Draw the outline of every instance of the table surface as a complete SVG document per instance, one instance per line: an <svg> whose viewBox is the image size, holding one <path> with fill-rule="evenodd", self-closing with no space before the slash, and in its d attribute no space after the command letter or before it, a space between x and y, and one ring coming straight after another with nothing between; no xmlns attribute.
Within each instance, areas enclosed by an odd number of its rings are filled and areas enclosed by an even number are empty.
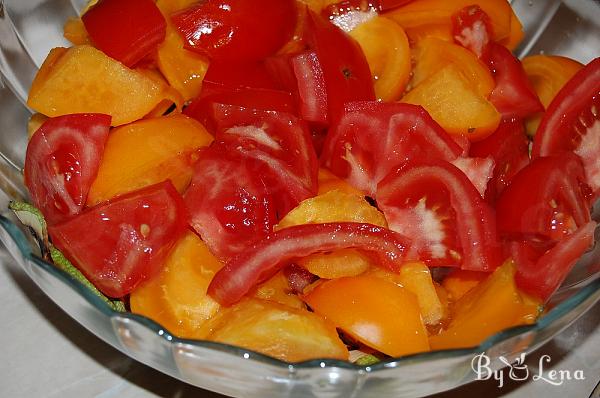
<svg viewBox="0 0 600 398"><path fill-rule="evenodd" d="M0 321L2 327L2 355L0 359L0 397L96 397L100 398L161 397L183 398L188 397L217 398L221 395L190 386L131 359L97 338L72 319L43 294L12 260L4 250L0 250ZM577 370L582 370L586 380L566 380L562 386L554 386L541 380L522 382L509 381L500 389L496 380L480 381L437 396L439 398L468 397L517 397L542 396L546 398L561 397L589 397L600 378L600 302L586 315L527 359L531 375L536 374L540 357L545 354L550 355L552 362L545 367L546 372L552 369L569 370L572 374Z"/></svg>

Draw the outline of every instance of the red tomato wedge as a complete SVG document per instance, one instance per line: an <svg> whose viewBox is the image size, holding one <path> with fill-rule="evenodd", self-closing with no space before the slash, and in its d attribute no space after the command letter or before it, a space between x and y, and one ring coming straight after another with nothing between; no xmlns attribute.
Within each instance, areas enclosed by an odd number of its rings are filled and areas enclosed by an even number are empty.
<svg viewBox="0 0 600 398"><path fill-rule="evenodd" d="M202 238L214 255L225 260L246 249L253 242L267 235L277 220L271 194L262 179L264 166L255 160L244 158L230 148L214 145L201 151L194 172L191 184L184 196L186 206L191 216L191 225Z"/></svg>
<svg viewBox="0 0 600 398"><path fill-rule="evenodd" d="M493 38L491 19L476 3L463 8L452 17L452 34L455 42L470 50L480 58L488 51L488 46L492 36Z"/></svg>
<svg viewBox="0 0 600 398"><path fill-rule="evenodd" d="M493 209L483 200L475 187L461 171L450 163L442 161L433 161L423 164L407 165L392 173L379 183L376 198L378 206L384 213L391 229L412 239L412 248L417 251L421 260L432 266L458 266L466 270L491 272L500 262L500 246L497 240Z"/></svg>
<svg viewBox="0 0 600 398"><path fill-rule="evenodd" d="M396 167L409 160L426 159L442 159L450 162L462 154L462 149L429 115L421 106L397 103L385 103L374 101L351 103L347 105L344 113L337 123L330 128L326 139L321 157L322 163L335 174L357 188L374 197L378 182Z"/></svg>
<svg viewBox="0 0 600 398"><path fill-rule="evenodd" d="M564 151L573 151L580 156L583 161L587 182L594 191L597 197L600 191L600 136L600 58L596 58L572 77L559 92L549 106L543 117L534 139L532 154L533 158L555 154Z"/></svg>
<svg viewBox="0 0 600 398"><path fill-rule="evenodd" d="M237 302L254 286L270 277L288 262L295 258L304 257L312 254L348 248L356 248L372 256L378 265L396 271L406 259L406 252L409 240L385 228L369 224L351 223L328 223L324 224L307 224L290 227L272 233L230 261L216 274L208 288L208 294L223 305L229 306Z"/></svg>
<svg viewBox="0 0 600 398"><path fill-rule="evenodd" d="M520 290L531 295L539 298L543 301L547 301L559 287L577 261L594 243L594 232L597 225L594 221L585 224L572 234L564 238L538 258L530 259L527 255L527 242L511 242L509 247L517 264L517 272L515 276L515 281Z"/></svg>
<svg viewBox="0 0 600 398"><path fill-rule="evenodd" d="M249 60L257 60L262 59L274 53L290 39L293 33L296 22L296 5L294 0L205 0L172 16L173 22L184 39L185 47L190 50L205 54L214 59Z"/></svg>
<svg viewBox="0 0 600 398"><path fill-rule="evenodd" d="M95 46L109 56L121 62L130 68L155 50L164 41L166 34L166 21L153 0L100 0L81 17L86 30Z"/></svg>
<svg viewBox="0 0 600 398"><path fill-rule="evenodd" d="M328 107L328 119L331 124L344 112L344 104L351 101L376 100L369 66L360 46L357 42L337 27L320 16L309 10L308 12L306 37L310 46L315 52L323 73L327 95ZM298 82L303 85L306 82Z"/></svg>
<svg viewBox="0 0 600 398"><path fill-rule="evenodd" d="M228 87L235 88L249 88L277 90L281 88L277 81L272 77L271 72L263 61L249 61L211 60L205 76L202 83L209 82L215 84L221 84Z"/></svg>
<svg viewBox="0 0 600 398"><path fill-rule="evenodd" d="M183 113L201 122L210 132L215 133L218 125L218 114L219 104L232 105L259 110L268 110L295 114L295 104L294 99L291 93L284 91L268 89L241 87L231 87L208 81L204 81L200 95L195 99L185 108Z"/></svg>
<svg viewBox="0 0 600 398"><path fill-rule="evenodd" d="M501 113L504 118L524 118L539 112L543 112L544 108L526 74L520 61L505 47L494 42L490 42L488 46L488 50L484 55L484 60L488 65L494 76L496 82L496 86L490 95L489 100L496 108Z"/></svg>
<svg viewBox="0 0 600 398"><path fill-rule="evenodd" d="M525 133L523 122L517 119L503 120L499 127L494 133L483 140L472 144L470 150L470 155L476 157L493 157L495 164L492 180L488 185L485 197L491 202L495 202L496 198L505 188L509 184L516 173L529 164L529 142Z"/></svg>
<svg viewBox="0 0 600 398"><path fill-rule="evenodd" d="M48 223L52 224L63 221L80 213L85 204L89 190L96 176L110 128L111 117L103 114L73 114L47 119L35 133L28 144L25 162L25 183L30 193L33 204L42 211Z"/></svg>
<svg viewBox="0 0 600 398"><path fill-rule="evenodd" d="M217 142L226 143L231 150L237 151L247 158L251 158L263 163L267 169L262 177L267 184L277 202L283 202L282 206L277 206L281 217L303 200L317 193L317 183L318 163L309 132L304 122L294 116L281 112L255 110L233 106L219 105L217 115L219 121L216 138ZM289 196L289 200L282 199Z"/></svg>
<svg viewBox="0 0 600 398"><path fill-rule="evenodd" d="M96 287L109 297L122 297L129 293L141 282L159 273L165 257L172 246L187 229L187 215L183 200L169 180L116 198L110 201L91 208L66 222L48 227L54 243L88 278Z"/></svg>
<svg viewBox="0 0 600 398"><path fill-rule="evenodd" d="M482 197L484 197L488 187L488 185L493 176L493 172L495 168L495 160L491 157L459 157L452 161L451 163L462 171L469 179L478 191Z"/></svg>
<svg viewBox="0 0 600 398"><path fill-rule="evenodd" d="M590 221L590 188L586 185L583 166L579 157L568 152L562 154L534 159L530 164L517 173L498 199L496 205L499 232L505 236L516 239L547 239L558 241L571 234Z"/></svg>

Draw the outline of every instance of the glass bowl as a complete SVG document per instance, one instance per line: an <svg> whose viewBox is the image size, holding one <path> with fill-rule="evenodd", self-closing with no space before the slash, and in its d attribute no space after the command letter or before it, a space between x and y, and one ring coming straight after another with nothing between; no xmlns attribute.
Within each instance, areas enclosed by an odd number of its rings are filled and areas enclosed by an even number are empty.
<svg viewBox="0 0 600 398"><path fill-rule="evenodd" d="M436 351L387 360L372 366L359 366L336 360L316 360L291 364L240 348L212 342L180 339L153 321L134 314L116 312L82 285L57 268L41 259L27 231L4 210L0 216L0 239L17 262L38 286L68 314L101 339L138 361L190 384L226 395L251 398L269 396L296 397L345 397L363 395L382 397L408 397L423 396L451 389L472 381L477 377L472 368L472 359L484 351L491 359L491 370L505 366L499 357L514 359L523 353L530 353L551 339L573 322L600 299L600 250L598 245L581 259L548 306L549 310L536 324L511 328L490 337L479 346L468 349ZM62 24L84 7L86 0L0 0L0 132L0 187L4 193L0 201L1 209L7 209L8 199L20 199L28 197L21 178L27 140L26 125L30 112L24 104L30 84L37 70L52 47L69 45L62 36ZM525 41L517 51L518 56L541 52L568 56L585 63L597 56L600 45L600 3L590 0L559 1L555 0L516 0L511 2L526 29Z"/></svg>

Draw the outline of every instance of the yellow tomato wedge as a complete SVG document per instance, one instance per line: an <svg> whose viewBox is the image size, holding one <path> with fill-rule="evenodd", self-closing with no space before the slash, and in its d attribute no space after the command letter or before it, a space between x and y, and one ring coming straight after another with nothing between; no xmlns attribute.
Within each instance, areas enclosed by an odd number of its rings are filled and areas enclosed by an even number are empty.
<svg viewBox="0 0 600 398"><path fill-rule="evenodd" d="M304 296L304 300L318 314L322 315L336 326L360 342L385 354L392 356L400 356L429 350L427 335L420 313L417 298L407 290L387 280L371 276L358 276L335 279L321 283Z"/></svg>
<svg viewBox="0 0 600 398"><path fill-rule="evenodd" d="M334 326L319 316L306 310L293 308L270 301L252 298L245 299L231 307L225 309L219 319L219 324L206 339L237 346L262 353L289 362L295 362L318 358L327 358L347 360L349 355L348 350L340 339Z"/></svg>
<svg viewBox="0 0 600 398"><path fill-rule="evenodd" d="M128 68L88 44L69 48L55 48L50 53L33 81L27 104L36 111L50 117L76 113L100 113L112 115L112 126L118 126L140 119L151 111L164 99L169 96L170 88L139 72Z"/></svg>
<svg viewBox="0 0 600 398"><path fill-rule="evenodd" d="M286 277L281 270L272 277L255 288L253 290L249 295L256 298L275 302L295 308L302 309L306 309L303 301L291 290L287 277Z"/></svg>
<svg viewBox="0 0 600 398"><path fill-rule="evenodd" d="M446 290L453 302L459 299L489 276L489 274L482 272L455 269L447 276L442 280L442 285Z"/></svg>
<svg viewBox="0 0 600 398"><path fill-rule="evenodd" d="M280 229L292 226L304 224L334 222L356 222L369 223L381 226L388 226L385 218L381 212L366 201L363 196L333 190L326 193L303 201L283 218L275 228ZM296 263L321 278L330 279L346 276L354 276L364 272L372 265L369 257L354 249L343 249L331 253L311 255L297 260Z"/></svg>
<svg viewBox="0 0 600 398"><path fill-rule="evenodd" d="M220 308L219 304L206 294L207 288L215 273L223 266L210 252L204 242L193 233L189 231L176 245L167 259L161 274L138 287L131 293L130 302L132 312L146 316L156 321L178 336L186 338L205 338L210 331L210 320L216 315Z"/></svg>
<svg viewBox="0 0 600 398"><path fill-rule="evenodd" d="M501 116L493 105L472 88L470 82L464 78L456 65L450 64L427 78L403 97L402 102L421 105L429 112L433 119L439 123L448 133L455 135L461 135L471 140L480 140L493 133L496 129L500 122Z"/></svg>
<svg viewBox="0 0 600 398"><path fill-rule="evenodd" d="M420 41L415 51L415 65L411 82L413 87L450 64L454 64L463 77L467 80L480 96L488 98L495 86L495 81L488 67L480 61L474 53L461 46L438 39L429 37Z"/></svg>
<svg viewBox="0 0 600 398"><path fill-rule="evenodd" d="M368 274L388 280L404 288L415 295L417 299L423 320L426 325L436 325L446 318L448 314L447 302L442 300L438 295L437 289L433 281L429 268L424 264L420 262L410 262L402 265L398 274L393 273L380 268L373 268Z"/></svg>
<svg viewBox="0 0 600 398"><path fill-rule="evenodd" d="M63 28L63 36L73 44L78 45L91 44L87 31L81 19L72 17L68 19Z"/></svg>
<svg viewBox="0 0 600 398"><path fill-rule="evenodd" d="M33 135L41 126L48 118L48 117L39 113L33 113L28 122L27 128L28 132L28 136L30 139Z"/></svg>
<svg viewBox="0 0 600 398"><path fill-rule="evenodd" d="M522 61L522 65L540 100L546 109L549 104L566 82L570 80L584 65L574 60L562 56L544 55L535 55L526 57ZM528 135L534 136L543 115L539 114L531 117L526 120L526 131Z"/></svg>
<svg viewBox="0 0 600 398"><path fill-rule="evenodd" d="M389 19L381 16L377 16L361 24L349 33L360 45L367 59L374 81L374 87L377 98L384 101L392 101L397 99L402 95L410 77L411 66L410 49L408 39L404 31L400 26Z"/></svg>
<svg viewBox="0 0 600 398"><path fill-rule="evenodd" d="M521 42L524 37L524 32L522 24L512 9L511 10L510 27L509 36L501 40L500 39L500 43L512 51L516 49Z"/></svg>
<svg viewBox="0 0 600 398"><path fill-rule="evenodd" d="M182 114L178 114L158 118L142 120L114 129L109 135L97 176L90 189L87 200L89 206L96 204L122 194L169 179L179 191L183 192L191 180L193 163L198 149L209 145L213 139L200 123Z"/></svg>
<svg viewBox="0 0 600 398"><path fill-rule="evenodd" d="M449 24L431 24L427 25L423 25L410 28L404 28L409 40L411 47L416 47L420 41L426 38L436 38L443 41L452 43L454 39L453 40L452 33L452 26Z"/></svg>
<svg viewBox="0 0 600 398"><path fill-rule="evenodd" d="M484 281L471 290L454 303L451 315L451 321L448 327L438 335L429 337L432 349L439 349L462 348L476 346L488 337L504 329L518 325L533 323L538 315L538 310L541 303L528 298L524 298L517 289L514 281L515 265L511 260L499 268Z"/></svg>

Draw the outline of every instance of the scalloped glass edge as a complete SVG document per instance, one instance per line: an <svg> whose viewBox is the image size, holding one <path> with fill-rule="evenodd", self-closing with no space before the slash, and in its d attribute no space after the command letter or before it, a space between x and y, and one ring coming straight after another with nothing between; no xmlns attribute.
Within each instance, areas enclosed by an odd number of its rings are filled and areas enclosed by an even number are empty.
<svg viewBox="0 0 600 398"><path fill-rule="evenodd" d="M57 267L35 255L25 234L14 222L0 214L0 225L8 234L13 241L22 256L41 269L51 274L74 291L96 309L110 318L118 318L134 321L144 326L161 338L172 344L178 343L225 352L249 360L248 354L254 360L268 365L272 365L285 369L314 369L326 367L334 367L367 372L371 373L397 366L409 362L423 362L431 359L452 358L471 354L476 355L514 337L528 333L540 332L558 322L573 310L592 298L573 320L561 328L562 330L581 316L595 304L600 298L600 273L591 274L590 280L582 281L586 285L543 315L534 324L511 327L489 337L476 347L456 349L432 351L388 359L369 366L361 366L345 361L329 359L316 359L293 363L286 362L248 349L210 341L179 338L158 323L144 316L128 312L124 313L115 311L106 303L90 291L81 283ZM535 348L529 345L523 349L531 352L542 345L538 344Z"/></svg>

